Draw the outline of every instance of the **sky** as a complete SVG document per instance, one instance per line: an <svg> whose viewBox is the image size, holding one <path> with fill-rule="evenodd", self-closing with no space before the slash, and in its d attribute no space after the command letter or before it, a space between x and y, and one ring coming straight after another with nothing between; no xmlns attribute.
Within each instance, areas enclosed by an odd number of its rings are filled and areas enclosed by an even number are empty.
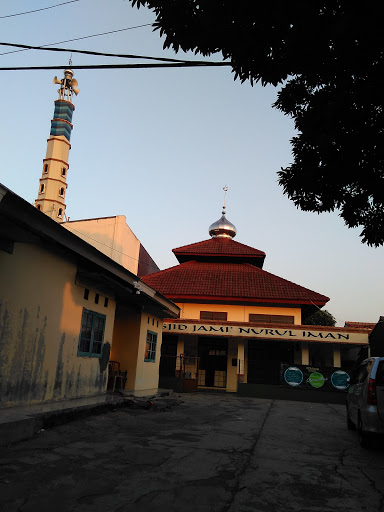
<svg viewBox="0 0 384 512"><path fill-rule="evenodd" d="M373 248L361 243L358 229L347 229L336 212L319 215L298 210L284 194L277 182L277 171L293 162L290 141L295 134L293 121L272 107L278 89L236 81L230 67L216 68L74 70L81 91L75 99L66 200L67 214L72 220L125 214L128 224L161 269L177 265L172 248L208 239L208 226L220 218L224 196L223 187L228 186L226 201L227 217L238 229L235 240L266 252L265 270L331 298L325 308L333 314L340 327L347 321L376 322L384 312L383 248ZM151 26L131 28L152 23L156 17L150 10L133 8L128 0L78 0L61 5L65 0L2 0L0 7L0 26L1 42L38 46L50 44L61 48L162 57L197 58L192 54L186 55L163 49L163 41ZM1 71L2 83L1 161L0 182L32 204L36 200L58 86L51 83L54 76L63 77L62 69ZM1 67L42 66L67 66L71 52L49 52L33 50L14 52L15 48L0 46ZM145 61L72 54L72 65L109 64ZM118 30L111 34L59 44L55 43ZM18 16L11 15L39 9L45 10ZM222 60L219 53L210 60Z"/></svg>

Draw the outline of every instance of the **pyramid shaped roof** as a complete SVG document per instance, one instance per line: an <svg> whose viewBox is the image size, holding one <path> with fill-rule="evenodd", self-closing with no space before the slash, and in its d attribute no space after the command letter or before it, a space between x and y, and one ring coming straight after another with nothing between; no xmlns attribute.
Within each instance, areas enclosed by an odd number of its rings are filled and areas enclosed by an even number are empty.
<svg viewBox="0 0 384 512"><path fill-rule="evenodd" d="M195 301L218 301L232 302L290 304L323 306L330 298L265 271L253 265L246 263L204 262L191 260L171 268L143 277L144 282L157 290L171 300L178 302L182 300Z"/></svg>
<svg viewBox="0 0 384 512"><path fill-rule="evenodd" d="M266 254L264 252L249 246L235 241L231 238L220 238L218 237L187 245L174 249L173 252L180 263L194 259L198 261L235 262L245 262L256 266L262 268Z"/></svg>

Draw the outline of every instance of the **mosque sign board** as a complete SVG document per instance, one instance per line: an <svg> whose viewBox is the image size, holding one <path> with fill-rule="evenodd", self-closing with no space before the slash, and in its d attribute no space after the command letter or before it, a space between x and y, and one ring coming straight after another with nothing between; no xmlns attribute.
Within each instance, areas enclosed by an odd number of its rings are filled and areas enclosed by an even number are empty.
<svg viewBox="0 0 384 512"><path fill-rule="evenodd" d="M364 332L350 332L344 329L337 330L337 329L328 330L312 328L310 329L285 328L267 327L258 327L246 325L241 325L198 323L191 323L187 321L185 323L181 322L165 322L163 325L163 332L175 334L189 334L214 336L256 338L262 339L296 341L331 343L342 343L364 345L368 345L368 333Z"/></svg>

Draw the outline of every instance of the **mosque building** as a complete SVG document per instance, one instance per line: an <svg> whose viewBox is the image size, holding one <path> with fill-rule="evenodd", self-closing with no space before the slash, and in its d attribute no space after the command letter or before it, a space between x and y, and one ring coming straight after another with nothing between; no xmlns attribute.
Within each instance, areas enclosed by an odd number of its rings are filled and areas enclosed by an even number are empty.
<svg viewBox="0 0 384 512"><path fill-rule="evenodd" d="M328 302L328 297L265 271L263 267L266 256L264 252L233 240L238 230L226 217L225 199L221 218L209 227L210 239L172 249L180 264L165 270L160 270L127 224L124 216L118 216L70 221L66 214L66 197L72 116L74 111L72 96L80 91L72 70L65 70L63 79L54 78L54 83L60 85L40 180L35 206L65 229L92 246L135 276L136 294L147 294L157 306L140 304L140 315L148 314L137 322L146 322L147 346L152 347L152 338L156 336L156 350L152 355L151 385L147 386L142 367L137 362L142 358L136 342L134 350L128 349L125 337L131 326L126 320L130 314L122 302L117 300L111 358L118 360L135 375L129 388L135 391L140 380L142 390L154 388L154 373L159 368L160 375L159 386L185 390L216 389L237 392L259 385L276 385L284 382L289 386L298 388L306 385L326 388L331 381L334 389L346 389L350 370L360 349L368 346L368 330L354 326L337 327L305 326L305 318ZM93 286L98 296L97 286L88 282L96 276L85 276L79 271L75 281L87 289Z"/></svg>
<svg viewBox="0 0 384 512"><path fill-rule="evenodd" d="M175 320L165 320L163 327L162 358L160 362L160 386L180 388L179 377L184 376L183 389L220 389L232 392L249 389L254 385L278 385L283 381L294 387L305 384L309 380L304 376L327 370L332 376L337 371L337 378L347 380L349 375L343 370L352 367L358 350L368 344L368 332L362 329L313 326L302 325L305 318L328 302L328 297L263 270L266 254L262 251L235 241L237 229L225 216L225 199L221 218L209 227L210 239L173 249L179 265L143 277L143 281L179 306L181 316ZM282 379L282 370L286 378Z"/></svg>

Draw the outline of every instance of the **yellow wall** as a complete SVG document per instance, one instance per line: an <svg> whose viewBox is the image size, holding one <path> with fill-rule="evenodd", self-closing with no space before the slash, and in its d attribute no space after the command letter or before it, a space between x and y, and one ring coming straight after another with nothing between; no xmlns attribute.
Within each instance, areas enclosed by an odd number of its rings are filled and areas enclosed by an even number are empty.
<svg viewBox="0 0 384 512"><path fill-rule="evenodd" d="M227 313L227 321L240 322L249 322L249 313L260 314L289 315L294 317L294 323L300 325L301 323L301 308L277 307L242 306L232 305L203 304L187 303L181 303L175 302L181 308L180 318L191 319L200 319L200 311L218 311Z"/></svg>
<svg viewBox="0 0 384 512"><path fill-rule="evenodd" d="M141 313L133 311L128 309L122 308L118 305L116 309L115 324L113 334L113 340L110 359L120 363L120 369L123 371L127 370L127 380L125 390L133 391L135 387L136 371L138 351L138 340L140 336Z"/></svg>
<svg viewBox="0 0 384 512"><path fill-rule="evenodd" d="M19 403L28 403L96 395L104 392L106 388L109 350L111 344L115 310L115 303L110 297L108 307L104 307L104 299L100 297L99 305L94 303L95 293L90 291L88 300L84 300L84 288L75 284L77 267L75 263L69 261L40 247L29 244L15 243L13 255L0 251L0 401L2 405L13 405ZM77 355L82 313L84 308L106 315L106 320L102 358L81 357Z"/></svg>
<svg viewBox="0 0 384 512"><path fill-rule="evenodd" d="M147 396L155 394L158 390L159 368L161 349L163 320L149 314L131 311L118 307L117 310L115 328L113 334L113 341L111 355L111 359L119 361L121 370L127 370L127 380L125 391L133 394L137 396ZM155 362L145 361L147 330L157 334L156 356Z"/></svg>
<svg viewBox="0 0 384 512"><path fill-rule="evenodd" d="M73 221L61 224L67 229L73 232L78 236L121 265L136 275L138 271L138 263L140 247L140 242L131 230L127 224L125 215L96 219Z"/></svg>
<svg viewBox="0 0 384 512"><path fill-rule="evenodd" d="M238 340L234 339L228 338L228 348L227 371L227 383L226 390L229 392L237 392L237 383L238 379L237 374L237 366L232 366L232 359L238 359Z"/></svg>
<svg viewBox="0 0 384 512"><path fill-rule="evenodd" d="M137 367L135 387L135 395L147 395L156 393L158 389L159 371L159 365L161 353L162 331L163 321L157 318L143 313L141 319L141 329L137 362ZM148 330L157 334L157 341L155 362L144 361L145 356L147 332Z"/></svg>

